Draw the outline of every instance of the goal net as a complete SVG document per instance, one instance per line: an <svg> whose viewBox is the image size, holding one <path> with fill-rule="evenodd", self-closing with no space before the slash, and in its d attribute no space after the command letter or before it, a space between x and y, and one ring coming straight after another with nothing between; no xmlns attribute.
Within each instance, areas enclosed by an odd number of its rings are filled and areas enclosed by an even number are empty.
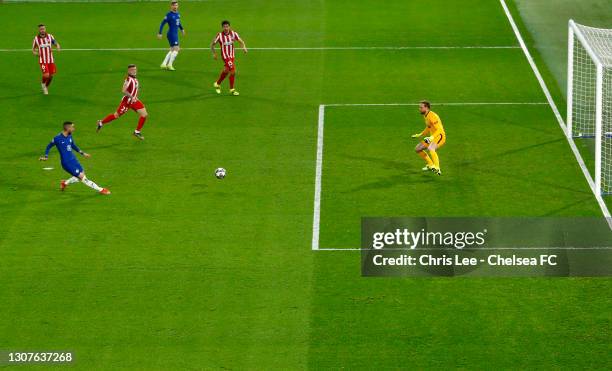
<svg viewBox="0 0 612 371"><path fill-rule="evenodd" d="M567 136L571 138L593 138L595 142L595 172L594 191L604 194L612 194L612 29L603 29L584 26L570 20L568 38L568 84L567 97L568 101L567 120Z"/></svg>

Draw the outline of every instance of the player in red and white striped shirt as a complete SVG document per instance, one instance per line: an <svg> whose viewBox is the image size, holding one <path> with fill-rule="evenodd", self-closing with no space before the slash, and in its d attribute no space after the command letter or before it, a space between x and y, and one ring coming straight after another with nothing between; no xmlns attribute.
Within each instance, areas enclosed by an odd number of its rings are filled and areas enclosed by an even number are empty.
<svg viewBox="0 0 612 371"><path fill-rule="evenodd" d="M221 52L224 63L224 68L219 78L213 85L218 95L221 93L220 85L227 75L229 74L230 88L230 94L238 96L240 94L234 89L235 75L235 63L234 42L236 41L240 43L243 51L247 54L247 49L245 44L238 34L238 33L231 29L229 21L225 20L222 23L222 32L218 33L211 43L211 49L214 59L218 59L215 48L216 43L220 45Z"/></svg>
<svg viewBox="0 0 612 371"><path fill-rule="evenodd" d="M124 95L119 106L115 112L106 116L103 120L98 120L97 127L98 133L104 125L116 119L126 113L130 109L134 110L140 115L137 127L133 134L136 137L141 140L145 140L141 133L141 130L144 125L148 115L147 111L143 103L138 99L139 87L139 83L136 77L137 73L137 68L135 64L130 64L128 67L128 74L125 80L122 88L122 92Z"/></svg>
<svg viewBox="0 0 612 371"><path fill-rule="evenodd" d="M46 27L43 23L38 26L38 33L33 40L32 49L33 54L38 56L40 66L42 73L42 80L41 85L43 93L46 95L48 94L48 87L50 84L56 71L52 49L52 46L55 46L58 52L60 49L60 45L52 35L46 32Z"/></svg>

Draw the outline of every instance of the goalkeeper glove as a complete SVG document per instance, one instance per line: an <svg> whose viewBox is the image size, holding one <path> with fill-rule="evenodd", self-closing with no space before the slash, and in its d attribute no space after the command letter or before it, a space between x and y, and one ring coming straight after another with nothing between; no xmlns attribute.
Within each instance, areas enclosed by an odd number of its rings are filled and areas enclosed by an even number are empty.
<svg viewBox="0 0 612 371"><path fill-rule="evenodd" d="M425 143L429 144L433 141L433 137L431 136L429 137L425 137L424 140Z"/></svg>
<svg viewBox="0 0 612 371"><path fill-rule="evenodd" d="M414 134L410 137L414 138L418 138L422 135L419 133L418 134Z"/></svg>

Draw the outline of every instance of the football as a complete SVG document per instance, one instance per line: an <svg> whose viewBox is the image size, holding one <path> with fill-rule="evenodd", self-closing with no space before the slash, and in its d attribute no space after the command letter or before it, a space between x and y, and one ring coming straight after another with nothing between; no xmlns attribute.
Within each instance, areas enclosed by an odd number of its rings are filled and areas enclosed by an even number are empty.
<svg viewBox="0 0 612 371"><path fill-rule="evenodd" d="M215 171L215 176L219 179L223 179L226 175L226 169L222 168L217 168Z"/></svg>

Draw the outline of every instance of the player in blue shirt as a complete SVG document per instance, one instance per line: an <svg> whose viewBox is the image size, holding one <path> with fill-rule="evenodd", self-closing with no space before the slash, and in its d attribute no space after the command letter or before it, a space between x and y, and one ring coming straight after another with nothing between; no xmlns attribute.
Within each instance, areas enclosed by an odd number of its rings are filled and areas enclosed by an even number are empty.
<svg viewBox="0 0 612 371"><path fill-rule="evenodd" d="M47 161L49 153L52 147L56 146L60 155L62 168L67 172L73 176L59 184L62 191L70 184L81 181L82 183L104 195L108 195L111 193L108 189L100 187L92 181L86 178L83 168L75 156L74 150L86 158L91 156L84 152L77 146L72 137L75 127L72 122L66 121L63 125L63 131L54 137L47 146L44 155L38 159L42 161Z"/></svg>
<svg viewBox="0 0 612 371"><path fill-rule="evenodd" d="M183 36L186 34L180 20L180 15L178 11L178 1L171 1L171 10L165 16L160 25L158 35L158 39L161 39L164 26L167 22L168 26L167 38L170 46L170 49L160 67L171 71L175 71L173 64L179 52L180 48L179 49L178 32L180 28Z"/></svg>

